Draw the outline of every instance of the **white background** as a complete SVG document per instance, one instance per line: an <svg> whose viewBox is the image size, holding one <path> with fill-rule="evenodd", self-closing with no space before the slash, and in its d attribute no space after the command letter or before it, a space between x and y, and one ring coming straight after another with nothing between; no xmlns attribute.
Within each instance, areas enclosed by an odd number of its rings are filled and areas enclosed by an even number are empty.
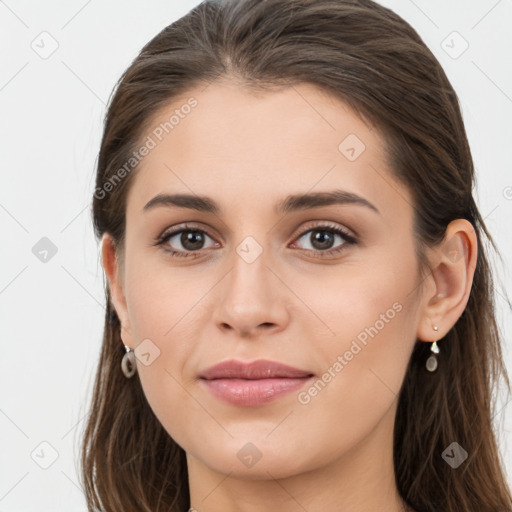
<svg viewBox="0 0 512 512"><path fill-rule="evenodd" d="M153 0L149 2L82 0L0 0L0 125L1 157L0 222L2 239L0 275L1 346L0 377L0 511L85 511L85 503L77 476L77 448L101 340L104 309L103 281L98 246L93 234L90 212L94 172L106 102L117 79L145 43L163 28L196 5L196 1ZM501 283L510 283L512 244L509 221L512 217L512 123L512 2L508 0L414 0L383 1L414 26L443 65L460 99L478 175L477 200L484 218L505 260L496 266ZM512 403L507 406L502 399L502 408L495 418L511 485L512 481ZM504 300L505 284L496 297L505 341L506 364L511 368L511 315ZM49 237L58 252L44 264L31 251L42 237ZM59 47L45 60L30 45L51 48L53 37ZM462 49L463 40L451 34L456 30L470 46L459 58L453 58L453 52ZM53 449L57 458L46 470L39 466L52 462ZM453 46L451 57L443 47L448 44Z"/></svg>

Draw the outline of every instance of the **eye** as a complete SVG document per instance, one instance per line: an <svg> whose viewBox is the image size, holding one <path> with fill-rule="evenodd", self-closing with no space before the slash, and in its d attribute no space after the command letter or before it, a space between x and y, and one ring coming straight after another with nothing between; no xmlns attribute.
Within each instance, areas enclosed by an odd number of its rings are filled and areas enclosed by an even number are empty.
<svg viewBox="0 0 512 512"><path fill-rule="evenodd" d="M299 237L299 240L305 238L305 246L299 248L312 251L317 255L321 257L336 254L346 249L346 246L356 244L357 240L338 225L325 224L323 225L318 225L313 228L303 232ZM336 239L343 241L340 245L335 246Z"/></svg>
<svg viewBox="0 0 512 512"><path fill-rule="evenodd" d="M188 225L185 225L168 232L166 232L157 240L156 245L160 245L173 256L180 257L195 257L194 252L197 252L208 247L204 247L206 237L212 239L205 231L196 227ZM210 247L219 247L218 243L214 242Z"/></svg>
<svg viewBox="0 0 512 512"><path fill-rule="evenodd" d="M193 225L186 224L166 232L157 240L155 244L160 246L173 257L199 257L201 250L220 246L207 232ZM297 239L305 238L306 242L306 247L299 247L302 250L312 252L319 257L325 257L334 255L346 249L346 245L353 245L357 243L357 239L347 232L338 225L324 223L302 232ZM205 247L205 241L207 237L213 242L209 247ZM336 239L340 240L342 243L336 247L335 245Z"/></svg>

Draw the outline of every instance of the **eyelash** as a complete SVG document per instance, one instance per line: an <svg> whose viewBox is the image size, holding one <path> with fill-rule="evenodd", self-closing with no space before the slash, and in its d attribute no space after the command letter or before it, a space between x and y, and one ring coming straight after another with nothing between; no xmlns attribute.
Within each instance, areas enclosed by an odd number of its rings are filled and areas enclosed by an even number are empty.
<svg viewBox="0 0 512 512"><path fill-rule="evenodd" d="M300 239L306 234L312 231L328 232L340 235L345 241L342 245L334 249L324 250L317 250L301 249L306 251L315 253L319 257L323 257L335 255L344 250L346 245L354 245L358 243L356 238L351 235L337 225L328 223L324 223L309 228L299 234L296 238ZM158 246L162 246L172 237L183 232L197 232L205 234L212 238L206 231L197 227L186 224L170 232L166 232L157 239L154 245ZM173 257L198 257L197 254L202 250L184 252L162 247L168 253Z"/></svg>

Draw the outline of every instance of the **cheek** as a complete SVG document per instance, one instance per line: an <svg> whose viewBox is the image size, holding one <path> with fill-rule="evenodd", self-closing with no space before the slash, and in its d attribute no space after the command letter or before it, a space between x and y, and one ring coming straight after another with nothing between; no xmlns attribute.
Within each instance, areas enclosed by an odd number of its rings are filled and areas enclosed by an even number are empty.
<svg viewBox="0 0 512 512"><path fill-rule="evenodd" d="M146 337L166 341L172 337L176 338L175 332L180 330L183 320L188 320L188 314L195 308L203 293L203 281L194 278L191 270L168 265L162 255L154 255L150 257L134 254L131 260L126 266L126 289L127 303L132 330L139 337Z"/></svg>
<svg viewBox="0 0 512 512"><path fill-rule="evenodd" d="M302 275L294 279L294 290L303 297L307 297L307 304L320 320L311 315L303 330L314 324L318 326L323 336L317 336L317 353L321 353L322 370L328 383L325 387L318 386L324 399L331 403L342 402L352 410L365 411L370 402L378 405L372 411L378 415L379 403L385 408L394 400L399 391L415 341L415 303L414 286L417 281L415 260L412 249L409 256L380 252L380 258L371 264L343 266L338 267L337 273L318 280ZM314 331L309 329L309 337L314 339ZM318 392L311 390L313 395ZM366 412L373 414L371 409Z"/></svg>
<svg viewBox="0 0 512 512"><path fill-rule="evenodd" d="M173 268L161 262L132 258L126 265L126 295L134 346L145 344L149 347L150 361L146 361L144 357L137 358L137 368L144 393L153 412L171 436L178 442L182 439L184 426L182 419L191 415L195 403L187 390L192 381L188 381L193 374L186 368L199 348L198 343L204 330L204 321L208 317L204 315L204 303L200 300L215 283L192 277L193 272L189 269ZM199 409L193 412L199 417L204 412Z"/></svg>
<svg viewBox="0 0 512 512"><path fill-rule="evenodd" d="M161 424L178 443L183 439L183 429L188 429L183 419L190 416L194 403L187 389L190 384L184 377L185 367L197 349L201 323L196 316L200 308L193 308L198 299L184 292L187 288L183 286L176 286L176 281L167 283L153 275L145 274L134 279L130 304L131 310L130 316L135 344L151 340L150 346L157 355L147 365L143 357L137 359L138 374L148 403ZM196 416L200 416L201 411L195 411Z"/></svg>
<svg viewBox="0 0 512 512"><path fill-rule="evenodd" d="M318 333L322 332L326 338L340 349L347 343L356 338L363 343L379 334L390 333L399 329L399 325L410 316L409 308L412 304L414 285L416 279L414 259L396 255L390 252L384 258L382 250L374 261L348 261L339 265L321 268L313 272L298 272L286 275L285 279L293 284L293 289L297 296L304 300L297 307L307 314L304 321L311 325L316 325ZM383 335L380 338L388 338L391 336Z"/></svg>
<svg viewBox="0 0 512 512"><path fill-rule="evenodd" d="M376 272L372 277L367 274L348 276L342 285L323 288L322 299L315 304L323 314L323 320L336 332L336 337L323 337L317 345L321 351L322 368L318 379L298 397L300 405L296 415L304 418L310 432L314 432L319 439L332 439L331 450L327 455L324 451L317 452L318 464L322 464L322 457L336 457L368 435L387 413L393 418L392 409L396 404L414 342L414 328L411 314L415 310L405 269L401 280L389 273Z"/></svg>

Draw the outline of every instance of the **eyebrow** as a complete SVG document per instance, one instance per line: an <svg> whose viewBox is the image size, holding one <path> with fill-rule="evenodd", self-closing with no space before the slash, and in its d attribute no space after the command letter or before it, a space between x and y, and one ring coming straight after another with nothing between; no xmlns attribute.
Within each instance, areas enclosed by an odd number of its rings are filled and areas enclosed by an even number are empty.
<svg viewBox="0 0 512 512"><path fill-rule="evenodd" d="M276 205L274 209L276 213L286 213L294 211L305 210L323 206L353 204L363 206L379 214L378 208L364 198L354 193L337 189L329 192L320 192L290 195ZM155 196L144 206L143 211L146 212L157 207L176 207L189 209L214 214L221 214L221 207L211 197L189 194L166 194L162 193Z"/></svg>

